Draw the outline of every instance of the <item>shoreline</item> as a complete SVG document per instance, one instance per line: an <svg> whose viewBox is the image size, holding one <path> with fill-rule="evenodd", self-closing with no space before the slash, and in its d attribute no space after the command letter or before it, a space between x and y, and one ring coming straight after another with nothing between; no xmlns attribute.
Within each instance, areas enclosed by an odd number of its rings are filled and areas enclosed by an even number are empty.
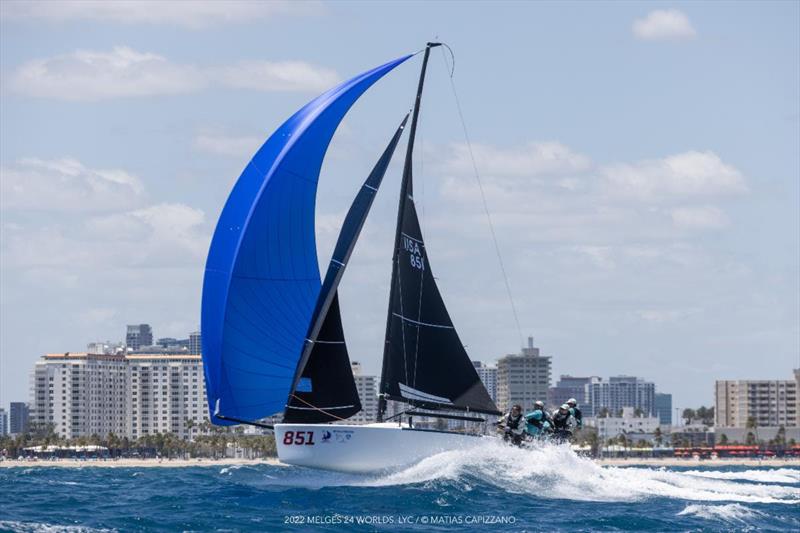
<svg viewBox="0 0 800 533"><path fill-rule="evenodd" d="M86 459L28 460L8 460L0 461L0 468L18 468L41 467L68 468L96 467L101 468L160 468L235 466L239 465L267 465L284 466L277 458L245 459L228 458L224 459L197 458L191 459L161 459L149 458L145 459L127 458L119 459Z"/></svg>
<svg viewBox="0 0 800 533"><path fill-rule="evenodd" d="M592 460L601 466L633 466L640 467L644 466L661 467L714 467L737 466L762 467L795 467L800 468L800 458L755 459L751 458L693 459L671 458L606 458Z"/></svg>
<svg viewBox="0 0 800 533"><path fill-rule="evenodd" d="M64 468L164 468L241 466L248 465L255 466L260 465L287 466L276 458L248 459L237 459L233 458L221 459L198 458L192 459L147 459L124 458L120 459L95 459L21 460L0 460L0 468L24 468L41 467ZM707 459L702 460L673 458L606 458L591 460L597 465L607 467L718 467L738 466L759 467L791 467L800 468L800 458L785 459L766 459L762 460L749 458Z"/></svg>

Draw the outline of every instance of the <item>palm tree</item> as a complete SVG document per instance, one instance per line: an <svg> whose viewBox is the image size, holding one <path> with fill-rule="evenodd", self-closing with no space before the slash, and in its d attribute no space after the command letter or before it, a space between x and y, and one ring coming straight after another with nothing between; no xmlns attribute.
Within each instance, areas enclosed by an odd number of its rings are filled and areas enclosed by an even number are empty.
<svg viewBox="0 0 800 533"><path fill-rule="evenodd" d="M188 430L189 434L189 440L192 441L194 436L194 431L193 431L197 424L196 423L193 419L187 419L185 422L186 429Z"/></svg>
<svg viewBox="0 0 800 533"><path fill-rule="evenodd" d="M750 416L747 420L746 425L746 429L754 431L754 439L756 442L759 440L758 435L757 424L755 416ZM751 433L748 433L748 440L750 440ZM754 442L749 445L756 444Z"/></svg>
<svg viewBox="0 0 800 533"><path fill-rule="evenodd" d="M782 448L786 446L786 430L784 425L780 425L774 439L776 445L782 447Z"/></svg>
<svg viewBox="0 0 800 533"><path fill-rule="evenodd" d="M656 445L660 447L663 441L663 435L660 426L655 429L654 434L654 440Z"/></svg>

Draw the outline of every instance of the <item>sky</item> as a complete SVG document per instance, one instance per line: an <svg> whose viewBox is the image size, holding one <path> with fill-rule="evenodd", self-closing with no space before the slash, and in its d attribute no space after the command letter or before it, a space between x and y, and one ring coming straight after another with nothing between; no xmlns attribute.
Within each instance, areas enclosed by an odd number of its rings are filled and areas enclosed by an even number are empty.
<svg viewBox="0 0 800 533"><path fill-rule="evenodd" d="M452 47L456 65L441 47L432 54L422 107L415 165L415 194L431 263L458 332L473 359L489 361L518 350L528 334L553 362L553 375L637 375L655 382L658 391L672 393L674 407L712 405L715 379L790 379L800 355L800 2L529 2L158 2L23 2L0 2L0 405L28 398L30 370L44 352L84 351L89 341L124 339L125 324L151 323L156 337L184 337L198 328L203 270L212 231L230 189L259 145L295 110L334 84L439 39ZM326 265L342 219L358 188L413 101L420 56L380 80L354 107L336 133L323 166L316 202L319 260ZM380 371L400 170L398 156L388 172L339 290L350 354L372 374ZM520 323L517 328L478 186L483 189ZM458 96L470 144L466 141L454 95Z"/></svg>

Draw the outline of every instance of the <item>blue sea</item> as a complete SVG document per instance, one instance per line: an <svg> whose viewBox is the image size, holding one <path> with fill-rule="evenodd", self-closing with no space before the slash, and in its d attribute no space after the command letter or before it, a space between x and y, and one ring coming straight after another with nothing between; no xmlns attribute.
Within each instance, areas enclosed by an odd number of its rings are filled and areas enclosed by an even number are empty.
<svg viewBox="0 0 800 533"><path fill-rule="evenodd" d="M174 468L107 468L87 466L80 468L32 467L0 468L0 530L17 532L60 531L388 531L456 532L465 530L484 531L800 531L800 467L741 467L709 468L698 465L678 468L603 467L575 455L567 447L550 446L534 450L522 450L493 444L476 450L445 452L402 470L386 475L351 475L280 465L209 466Z"/></svg>

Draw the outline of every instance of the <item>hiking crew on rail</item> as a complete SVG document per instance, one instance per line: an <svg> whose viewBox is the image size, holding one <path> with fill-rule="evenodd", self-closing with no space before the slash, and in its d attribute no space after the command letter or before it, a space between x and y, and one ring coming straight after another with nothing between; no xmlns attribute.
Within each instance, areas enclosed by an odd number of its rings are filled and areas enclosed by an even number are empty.
<svg viewBox="0 0 800 533"><path fill-rule="evenodd" d="M582 429L582 414L574 397L569 400L551 413L547 412L543 401L535 401L532 411L522 416L522 406L516 404L497 422L498 432L502 433L504 441L519 446L525 441L536 440L553 440L559 442L566 442L572 438L574 431Z"/></svg>

